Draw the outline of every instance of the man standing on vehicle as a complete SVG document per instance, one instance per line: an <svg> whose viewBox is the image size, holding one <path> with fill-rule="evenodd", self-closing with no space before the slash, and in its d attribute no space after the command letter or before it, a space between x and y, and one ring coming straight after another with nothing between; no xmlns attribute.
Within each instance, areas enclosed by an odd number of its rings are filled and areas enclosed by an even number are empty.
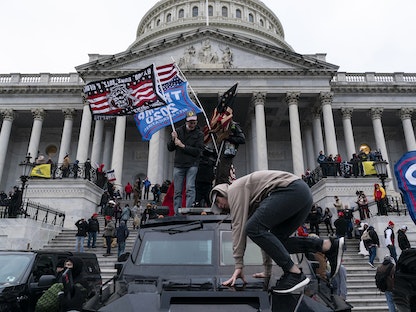
<svg viewBox="0 0 416 312"><path fill-rule="evenodd" d="M255 277L266 277L271 276L272 260L283 269L284 274L275 287L274 291L280 293L288 293L308 284L310 280L302 272L296 264L291 260L290 253L313 252L318 251L324 253L331 265L330 277L332 278L338 271L342 260L344 238L336 239L332 238L324 240L317 238L290 236L304 223L311 209L313 201L310 189L306 183L299 177L289 172L265 170L252 173L235 180L231 185L225 184L216 185L211 192L211 197L213 204L212 209L214 213L230 212L232 220L233 254L235 261L235 270L231 278L222 284L233 286L239 277L246 283L243 271L244 265L243 261L246 245L246 235L262 249L265 272L255 275Z"/></svg>
<svg viewBox="0 0 416 312"><path fill-rule="evenodd" d="M186 206L191 207L195 201L196 192L195 187L195 182L200 158L203 148L203 134L198 125L197 124L197 115L192 111L188 111L186 119L186 123L175 130L171 134L171 140L167 145L167 147L170 152L175 151L173 175L174 193L174 213L177 215L182 202L182 195L184 180L186 180Z"/></svg>

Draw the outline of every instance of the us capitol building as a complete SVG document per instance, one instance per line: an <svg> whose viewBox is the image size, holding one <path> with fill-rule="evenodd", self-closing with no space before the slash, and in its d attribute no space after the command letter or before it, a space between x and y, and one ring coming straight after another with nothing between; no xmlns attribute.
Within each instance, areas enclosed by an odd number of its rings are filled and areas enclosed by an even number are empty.
<svg viewBox="0 0 416 312"><path fill-rule="evenodd" d="M238 81L239 85L233 119L242 125L246 136L246 144L241 145L234 162L238 177L256 170L269 169L287 170L301 176L307 168L313 169L318 166L316 159L321 149L327 155L339 154L348 161L363 143L380 152L388 163L388 192L397 192L393 171L394 164L405 152L416 149L416 144L412 117L416 102L416 74L399 72L391 73L354 73L338 72L338 65L326 62L324 54L303 55L296 52L285 39L283 27L276 15L259 0L237 0L207 1L161 0L146 13L137 28L136 40L126 49L115 55L90 54L88 63L75 66L76 72L66 74L44 73L37 74L7 73L0 74L0 109L2 120L0 135L0 165L1 189L7 193L14 185L19 185L20 170L19 165L29 152L33 160L41 154L59 165L67 153L72 161L78 160L81 167L89 157L93 165L103 163L105 170L114 169L117 187L121 189L128 182L133 183L137 177L148 177L152 183L161 183L166 179L172 179L173 154L167 151L166 144L170 137L171 127L166 127L153 136L150 142L143 141L131 115L107 121L94 121L83 96L83 85L92 81L128 75L153 63L158 66L176 61L192 88L191 98L197 96L209 119L221 94ZM30 179L24 196L55 208L65 210L69 219L68 227L82 213L87 217L95 210L102 191L86 179ZM371 195L374 179L333 177L326 180L313 191L315 199L325 205L333 201L333 195L349 198L355 197L355 190L362 189ZM205 125L205 117L199 114L199 126Z"/></svg>

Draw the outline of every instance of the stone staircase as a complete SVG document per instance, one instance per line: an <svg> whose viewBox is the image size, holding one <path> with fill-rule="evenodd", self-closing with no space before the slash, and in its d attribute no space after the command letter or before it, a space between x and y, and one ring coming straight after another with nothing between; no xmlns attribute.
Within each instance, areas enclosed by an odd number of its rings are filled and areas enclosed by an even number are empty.
<svg viewBox="0 0 416 312"><path fill-rule="evenodd" d="M347 271L347 302L351 304L353 307L352 311L359 312L373 311L382 312L388 312L388 309L384 293L380 292L375 285L375 275L376 269L371 268L368 263L368 257L364 257L358 253L359 251L359 239L345 239L347 250L344 252L343 263ZM375 263L377 266L377 258Z"/></svg>
<svg viewBox="0 0 416 312"><path fill-rule="evenodd" d="M111 279L116 273L114 265L117 261L117 246L111 249L111 256L105 257L102 255L106 253L106 248L104 248L104 239L102 235L104 227L104 217L100 215L98 218L100 225L100 230L101 234L97 234L97 239L96 248L87 248L87 237L85 238L84 251L90 253L95 253L97 257L100 266L103 283ZM75 247L76 237L75 239L76 230L65 229L41 249L50 249L74 251ZM132 219L130 219L127 224L130 233L128 239L127 237L125 252L131 252L137 235L137 230L133 230ZM121 207L125 207L123 203Z"/></svg>

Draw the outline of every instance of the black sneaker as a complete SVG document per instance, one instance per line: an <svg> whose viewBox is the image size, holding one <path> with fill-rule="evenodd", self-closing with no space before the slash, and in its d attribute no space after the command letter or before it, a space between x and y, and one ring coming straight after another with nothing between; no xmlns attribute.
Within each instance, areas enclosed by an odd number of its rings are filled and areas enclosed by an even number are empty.
<svg viewBox="0 0 416 312"><path fill-rule="evenodd" d="M330 249L325 253L328 260L330 264L331 270L330 275L330 279L338 273L342 258L344 250L344 237L342 237L338 239L331 237L330 236L331 245Z"/></svg>
<svg viewBox="0 0 416 312"><path fill-rule="evenodd" d="M305 276L303 272L298 274L294 273L286 272L277 283L276 287L273 290L274 292L279 293L289 293L297 289L307 285L310 281L310 279L309 278Z"/></svg>

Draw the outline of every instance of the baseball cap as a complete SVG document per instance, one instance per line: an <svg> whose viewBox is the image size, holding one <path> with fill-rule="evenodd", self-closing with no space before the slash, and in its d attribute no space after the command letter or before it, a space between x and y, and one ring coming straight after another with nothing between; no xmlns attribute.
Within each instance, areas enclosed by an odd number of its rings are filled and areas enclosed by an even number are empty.
<svg viewBox="0 0 416 312"><path fill-rule="evenodd" d="M388 226L394 226L394 222L393 221L389 221L388 224Z"/></svg>
<svg viewBox="0 0 416 312"><path fill-rule="evenodd" d="M195 112L193 111L188 111L186 117L186 121L195 121L197 120L197 116Z"/></svg>

